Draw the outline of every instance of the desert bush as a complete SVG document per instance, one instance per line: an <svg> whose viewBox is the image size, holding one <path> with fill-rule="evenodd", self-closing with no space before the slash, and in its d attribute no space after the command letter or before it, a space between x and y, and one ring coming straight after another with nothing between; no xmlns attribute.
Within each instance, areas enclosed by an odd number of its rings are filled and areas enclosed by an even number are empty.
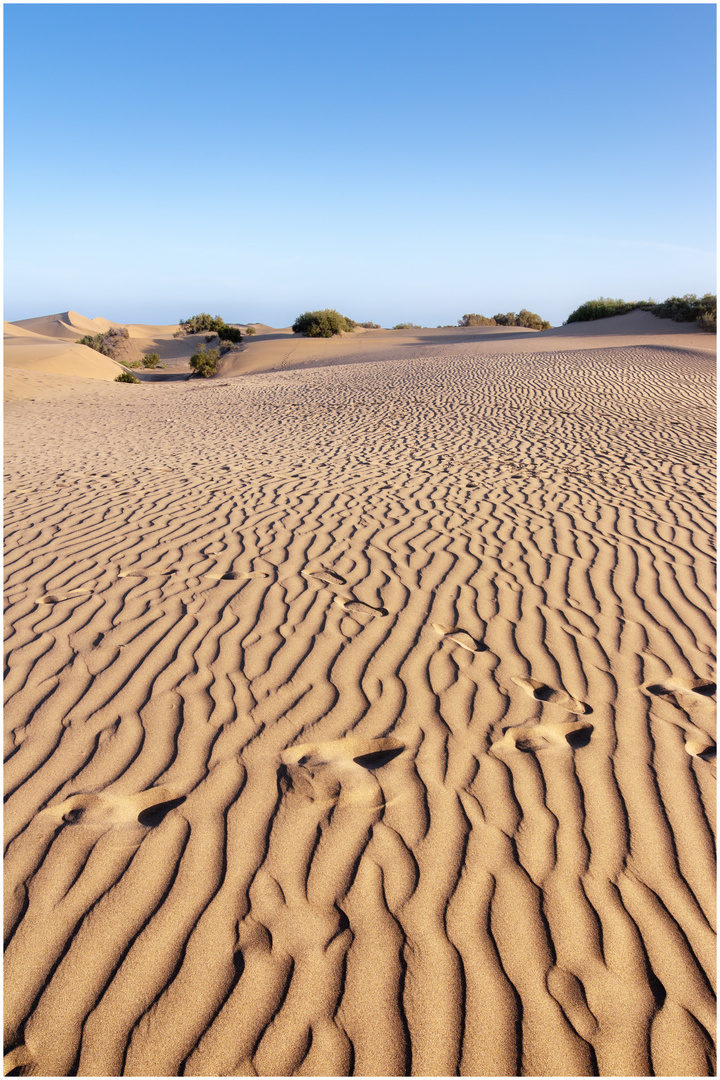
<svg viewBox="0 0 720 1080"><path fill-rule="evenodd" d="M204 331L213 332L206 335L206 342L209 343L216 335L223 340L228 340L238 343L242 340L241 331L226 324L220 315L212 317L207 313L201 313L184 320L180 320L179 329L173 336L182 336Z"/></svg>
<svg viewBox="0 0 720 1080"><path fill-rule="evenodd" d="M182 331L186 334L190 334L205 331L217 331L224 325L224 321L220 315L214 317L204 312L203 312L184 320L179 320L179 325Z"/></svg>
<svg viewBox="0 0 720 1080"><path fill-rule="evenodd" d="M217 367L220 354L218 349L208 349L203 345L190 359L190 364L197 376L207 378L217 373Z"/></svg>
<svg viewBox="0 0 720 1080"><path fill-rule="evenodd" d="M691 322L700 319L703 315L716 313L716 297L712 294L706 294L700 298L693 294L687 294L682 297L670 297L666 301L654 305L651 309L653 314L662 318L668 318L681 322Z"/></svg>
<svg viewBox="0 0 720 1080"><path fill-rule="evenodd" d="M699 326L701 318L710 325L716 320L716 296L709 293L700 298L693 294L687 294L682 297L671 297L661 303L655 303L651 300L644 301L628 302L601 297L597 300L587 301L568 316L566 323L604 318L638 309L649 311L657 317L689 322L697 320Z"/></svg>
<svg viewBox="0 0 720 1080"><path fill-rule="evenodd" d="M369 321L367 322L363 322L358 324L361 328L372 329L377 329L381 328L379 324Z"/></svg>
<svg viewBox="0 0 720 1080"><path fill-rule="evenodd" d="M96 335L87 335L77 341L77 343L85 345L109 357L114 357L118 347L123 341L129 338L129 332L126 327L113 327L108 330Z"/></svg>
<svg viewBox="0 0 720 1080"><path fill-rule="evenodd" d="M515 317L515 325L518 326L538 330L550 329L551 325L548 321L544 320L538 315L523 308L519 311Z"/></svg>
<svg viewBox="0 0 720 1080"><path fill-rule="evenodd" d="M160 365L160 355L156 352L152 352L145 355L142 359L141 363L143 368L150 369L157 369Z"/></svg>
<svg viewBox="0 0 720 1080"><path fill-rule="evenodd" d="M495 320L479 314L473 313L463 315L458 321L458 326L464 327L475 326L487 326L496 325Z"/></svg>
<svg viewBox="0 0 720 1080"><path fill-rule="evenodd" d="M122 360L118 362L124 367L127 368L138 368L142 366L140 360L130 361Z"/></svg>
<svg viewBox="0 0 720 1080"><path fill-rule="evenodd" d="M417 329L421 328L419 324L415 324L410 322L400 323L392 327L392 329L397 330L413 329Z"/></svg>
<svg viewBox="0 0 720 1080"><path fill-rule="evenodd" d="M114 379L115 382L124 383L140 383L140 381L132 372L128 371L124 371Z"/></svg>
<svg viewBox="0 0 720 1080"><path fill-rule="evenodd" d="M254 326L250 325L247 325L245 333L248 335L252 335L256 334L256 330Z"/></svg>
<svg viewBox="0 0 720 1080"><path fill-rule="evenodd" d="M605 318L626 313L639 307L641 302L628 302L618 299L602 297L595 300L587 301L570 314L566 320L566 324L578 321L591 321L596 319Z"/></svg>
<svg viewBox="0 0 720 1080"><path fill-rule="evenodd" d="M716 311L707 311L700 315L697 321L699 329L712 333L717 333L716 320Z"/></svg>
<svg viewBox="0 0 720 1080"><path fill-rule="evenodd" d="M294 333L300 333L310 337L330 337L334 335L338 335L342 332L352 332L357 324L352 320L342 315L334 309L323 309L303 313L297 317L292 327Z"/></svg>
<svg viewBox="0 0 720 1080"><path fill-rule="evenodd" d="M227 340L220 340L219 345L220 356L225 355L230 352L236 352L241 351L237 343Z"/></svg>

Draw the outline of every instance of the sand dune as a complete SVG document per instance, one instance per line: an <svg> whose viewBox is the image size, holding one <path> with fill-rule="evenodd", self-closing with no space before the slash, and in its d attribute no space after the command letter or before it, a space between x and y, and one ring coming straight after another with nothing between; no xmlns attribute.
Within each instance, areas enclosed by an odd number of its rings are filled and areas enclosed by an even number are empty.
<svg viewBox="0 0 720 1080"><path fill-rule="evenodd" d="M133 386L23 371L41 400L11 402L6 409L6 1067L25 1075L710 1076L714 1068L714 907L713 338L685 331L627 332L622 344L585 323L583 336L422 331L413 342L378 330L353 341L300 343L283 334L252 342L231 363L276 363L277 370L231 378Z"/></svg>

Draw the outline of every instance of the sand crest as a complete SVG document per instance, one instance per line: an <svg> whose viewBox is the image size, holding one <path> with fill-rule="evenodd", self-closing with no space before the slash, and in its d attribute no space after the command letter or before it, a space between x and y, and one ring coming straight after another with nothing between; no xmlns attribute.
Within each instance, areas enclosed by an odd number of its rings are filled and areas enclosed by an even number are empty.
<svg viewBox="0 0 720 1080"><path fill-rule="evenodd" d="M318 343L268 328L228 361L220 379L119 385L68 359L66 372L17 364L6 409L5 1070L38 1076L409 1076L712 1075L714 1067L715 872L715 681L713 619L714 338L640 315L548 332L379 331ZM11 349L72 348L81 317L69 312L11 327ZM180 375L192 344L146 326L133 342L163 341Z"/></svg>

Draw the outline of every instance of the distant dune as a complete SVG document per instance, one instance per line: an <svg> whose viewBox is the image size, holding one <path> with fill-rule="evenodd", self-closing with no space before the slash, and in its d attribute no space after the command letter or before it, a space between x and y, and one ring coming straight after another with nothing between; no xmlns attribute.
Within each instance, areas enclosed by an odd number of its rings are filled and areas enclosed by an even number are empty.
<svg viewBox="0 0 720 1080"><path fill-rule="evenodd" d="M539 332L522 328L488 327L423 328L406 331L358 329L353 333L327 339L307 338L293 334L291 327L277 328L254 323L256 333L246 337L241 351L232 353L221 361L220 376L229 377L305 366L396 359L409 355L430 356L449 346L456 350L471 344L476 356L509 350L515 353L552 352L559 348L617 347L642 340L646 343L714 351L717 339L694 326L658 318L646 312L639 311L588 323L576 323ZM113 326L126 325L130 336L120 358L135 361L147 352L157 352L166 364L167 378L175 378L183 372L189 375L188 357L206 340L203 333L175 339L176 325L119 324L104 318L89 319L71 310L63 313L5 324L5 399L25 395L29 385L12 372L20 370L67 376L113 380L122 368L85 346L70 345L86 334L96 334Z"/></svg>
<svg viewBox="0 0 720 1080"><path fill-rule="evenodd" d="M67 312L6 326L5 489L5 1069L13 1074L43 1076L706 1076L715 1070L715 419L714 336L643 313L538 332L500 328L376 330L317 341L265 326L224 359L220 377L187 381L188 357L205 335L175 340L172 327L132 326L127 356L158 350L168 367L142 386L114 384L119 366L73 340L113 324Z"/></svg>

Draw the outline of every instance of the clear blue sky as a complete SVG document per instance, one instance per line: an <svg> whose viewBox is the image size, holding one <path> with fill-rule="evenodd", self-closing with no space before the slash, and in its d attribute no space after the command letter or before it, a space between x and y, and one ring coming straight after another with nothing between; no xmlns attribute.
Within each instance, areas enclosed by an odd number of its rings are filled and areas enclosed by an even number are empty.
<svg viewBox="0 0 720 1080"><path fill-rule="evenodd" d="M5 11L5 110L6 320L70 309L119 321L170 323L204 309L229 320L287 325L303 310L331 306L359 321L451 324L466 312L492 314L526 307L559 324L582 301L602 295L633 299L715 291L715 7L711 4L8 4Z"/></svg>

